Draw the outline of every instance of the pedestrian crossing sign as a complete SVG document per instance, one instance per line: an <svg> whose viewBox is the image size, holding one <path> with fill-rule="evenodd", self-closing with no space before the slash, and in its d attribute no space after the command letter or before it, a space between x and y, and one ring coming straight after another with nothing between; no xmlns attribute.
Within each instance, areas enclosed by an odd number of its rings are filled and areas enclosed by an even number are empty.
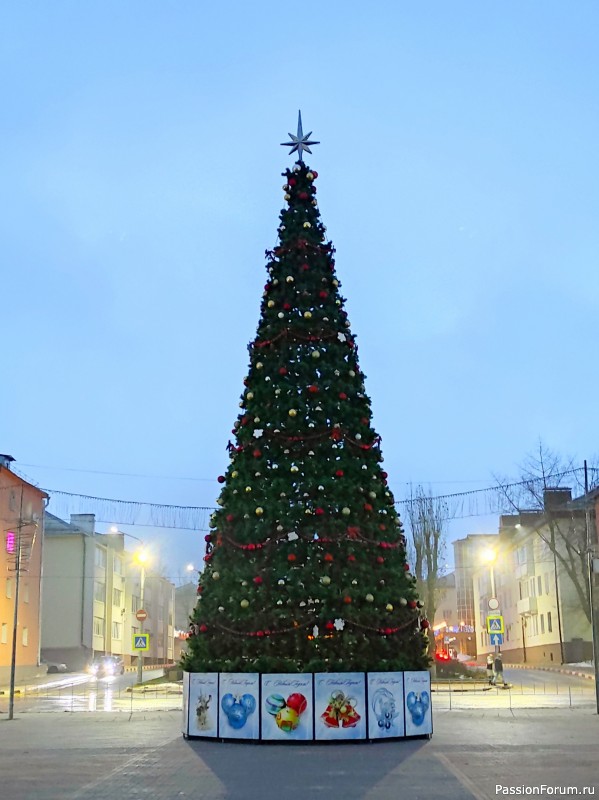
<svg viewBox="0 0 599 800"><path fill-rule="evenodd" d="M149 650L149 646L150 633L138 634L133 635L132 649L136 650L147 651Z"/></svg>
<svg viewBox="0 0 599 800"><path fill-rule="evenodd" d="M499 615L488 615L487 618L487 632L490 634L504 634L504 620L503 616Z"/></svg>

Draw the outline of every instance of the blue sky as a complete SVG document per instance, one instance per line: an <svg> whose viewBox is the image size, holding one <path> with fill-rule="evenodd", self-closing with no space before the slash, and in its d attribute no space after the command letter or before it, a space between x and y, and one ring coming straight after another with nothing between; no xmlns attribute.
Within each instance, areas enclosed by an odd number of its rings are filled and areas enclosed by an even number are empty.
<svg viewBox="0 0 599 800"><path fill-rule="evenodd" d="M399 500L411 481L441 494L492 485L494 472L517 477L517 465L539 442L581 460L597 454L596 433L599 212L598 174L599 8L595 2L331 2L293 5L270 2L40 2L5 4L0 11L0 80L3 103L0 126L0 252L4 341L0 401L0 451L15 456L18 470L45 488L105 497L197 506L214 504L247 364L247 344L255 334L264 273L264 249L274 246L282 197L280 172L293 161L282 146L302 110L305 129L321 142L308 162L318 171L319 208L337 251L337 264L391 483ZM154 542L172 576L203 554L203 534L121 527ZM496 531L496 517L454 521L449 536Z"/></svg>

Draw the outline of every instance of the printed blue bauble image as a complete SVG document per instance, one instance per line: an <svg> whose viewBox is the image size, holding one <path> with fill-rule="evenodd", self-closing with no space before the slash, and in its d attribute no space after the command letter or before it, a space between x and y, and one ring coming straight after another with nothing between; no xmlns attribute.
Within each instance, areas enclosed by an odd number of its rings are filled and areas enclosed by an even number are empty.
<svg viewBox="0 0 599 800"><path fill-rule="evenodd" d="M408 693L406 700L407 708L411 715L412 721L416 726L422 725L426 716L426 713L430 705L430 700L428 692L424 691L420 693L416 693L412 691Z"/></svg>
<svg viewBox="0 0 599 800"><path fill-rule="evenodd" d="M372 708L377 720L378 727L389 731L394 723L394 719L400 714L396 709L395 699L392 693L388 689L381 687L374 692L371 702Z"/></svg>
<svg viewBox="0 0 599 800"><path fill-rule="evenodd" d="M253 695L245 694L240 697L235 697L230 693L226 693L221 700L221 707L226 716L231 727L235 729L240 729L245 725L248 716L254 712L256 707L256 701Z"/></svg>

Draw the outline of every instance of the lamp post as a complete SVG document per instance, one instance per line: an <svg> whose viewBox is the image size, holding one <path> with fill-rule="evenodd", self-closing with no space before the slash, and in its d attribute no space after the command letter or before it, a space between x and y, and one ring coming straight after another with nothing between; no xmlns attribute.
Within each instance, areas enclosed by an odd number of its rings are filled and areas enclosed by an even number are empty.
<svg viewBox="0 0 599 800"><path fill-rule="evenodd" d="M484 562L488 563L489 567L491 597L488 600L488 609L499 614L499 604L496 594L496 592L494 565L497 554L495 550L491 548L486 548L482 551L481 556ZM500 653L500 645L494 644L494 650L495 654Z"/></svg>
<svg viewBox="0 0 599 800"><path fill-rule="evenodd" d="M135 558L140 567L140 604L142 610L144 606L145 567L145 565L148 559L147 551L142 549L136 553ZM141 684L143 679L143 651L138 651L137 676L137 680L138 684ZM144 633L144 621L143 618L140 622L140 633Z"/></svg>
<svg viewBox="0 0 599 800"><path fill-rule="evenodd" d="M143 540L127 532L121 531L116 525L112 525L109 531L110 534L120 534L127 536L141 543L141 547L134 555L134 561L140 566L140 605L138 611L143 610L144 606L145 568L149 558L149 553ZM141 683L143 679L143 651L139 650L137 657L137 682ZM144 619L139 619L140 625L140 633L144 633Z"/></svg>

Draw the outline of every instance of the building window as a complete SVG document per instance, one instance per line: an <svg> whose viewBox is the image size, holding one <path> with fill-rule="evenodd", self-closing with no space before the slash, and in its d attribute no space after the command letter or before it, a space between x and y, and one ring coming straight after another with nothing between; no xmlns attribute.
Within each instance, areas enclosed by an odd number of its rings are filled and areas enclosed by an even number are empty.
<svg viewBox="0 0 599 800"><path fill-rule="evenodd" d="M120 607L121 607L122 603L122 594L123 594L121 590L114 588L113 591L113 606Z"/></svg>
<svg viewBox="0 0 599 800"><path fill-rule="evenodd" d="M552 617L551 612L547 612L547 630L548 632L552 632Z"/></svg>
<svg viewBox="0 0 599 800"><path fill-rule="evenodd" d="M112 626L112 638L115 639L120 639L121 637L121 624L113 621Z"/></svg>
<svg viewBox="0 0 599 800"><path fill-rule="evenodd" d="M544 578L545 590L545 594L549 594L549 573L545 573Z"/></svg>
<svg viewBox="0 0 599 800"><path fill-rule="evenodd" d="M544 634L545 632L545 623L544 616L542 613L540 616L540 624L541 634Z"/></svg>
<svg viewBox="0 0 599 800"><path fill-rule="evenodd" d="M121 557L115 555L114 560L114 572L119 575L123 575L123 563Z"/></svg>
<svg viewBox="0 0 599 800"><path fill-rule="evenodd" d="M533 614L530 618L529 627L529 636L537 636L539 632L538 623L538 616Z"/></svg>
<svg viewBox="0 0 599 800"><path fill-rule="evenodd" d="M6 580L6 598L12 598L12 591L13 581L12 577L7 577Z"/></svg>
<svg viewBox="0 0 599 800"><path fill-rule="evenodd" d="M22 645L24 646L28 646L28 627L23 627L22 632Z"/></svg>
<svg viewBox="0 0 599 800"><path fill-rule="evenodd" d="M140 608L141 607L140 603L140 599L137 595L132 595L131 600L131 609L132 613L133 613L137 612Z"/></svg>
<svg viewBox="0 0 599 800"><path fill-rule="evenodd" d="M538 576L537 581L537 595L540 596L542 595L542 576Z"/></svg>
<svg viewBox="0 0 599 800"><path fill-rule="evenodd" d="M95 636L99 636L103 637L105 629L105 622L103 618L98 617L94 617L93 626L93 631Z"/></svg>
<svg viewBox="0 0 599 800"><path fill-rule="evenodd" d="M8 629L7 623L2 623L1 630L0 639L0 643L5 644L7 643Z"/></svg>
<svg viewBox="0 0 599 800"><path fill-rule="evenodd" d="M106 567L106 551L97 545L95 553L95 564L99 567L105 569Z"/></svg>
<svg viewBox="0 0 599 800"><path fill-rule="evenodd" d="M105 602L105 584L96 580L94 583L94 600L101 602Z"/></svg>

